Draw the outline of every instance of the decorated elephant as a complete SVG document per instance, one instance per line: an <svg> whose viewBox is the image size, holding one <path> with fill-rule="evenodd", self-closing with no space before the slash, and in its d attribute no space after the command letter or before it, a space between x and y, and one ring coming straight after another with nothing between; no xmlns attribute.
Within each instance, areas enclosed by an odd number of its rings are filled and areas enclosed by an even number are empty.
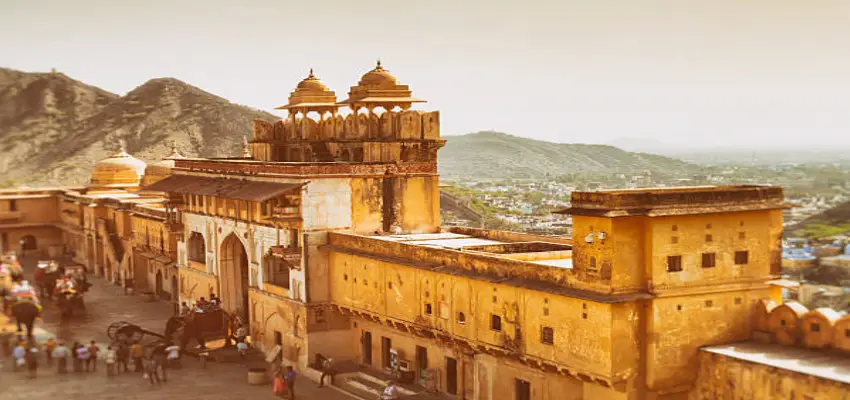
<svg viewBox="0 0 850 400"><path fill-rule="evenodd" d="M34 321L41 315L41 306L35 302L25 301L13 301L10 307L12 314L16 321L18 332L22 332L22 325L25 326L27 333L27 337L32 337L33 335Z"/></svg>
<svg viewBox="0 0 850 400"><path fill-rule="evenodd" d="M228 338L228 334L231 330L232 319L229 314L220 309L203 312L194 311L185 316L174 316L169 319L166 324L165 335L165 340L173 343L177 343L182 348L186 348L186 346L193 338L197 341L199 346L204 347L207 339L211 339Z"/></svg>
<svg viewBox="0 0 850 400"><path fill-rule="evenodd" d="M81 281L76 278L66 277L55 286L54 295L56 305L60 311L62 318L68 318L73 316L74 311L80 309L85 310L85 305L83 297L83 293L87 290L87 283Z"/></svg>
<svg viewBox="0 0 850 400"><path fill-rule="evenodd" d="M64 268L59 266L55 261L50 261L48 262L39 262L34 278L36 285L39 289L39 294L47 298L52 298L56 287L56 282L64 276Z"/></svg>

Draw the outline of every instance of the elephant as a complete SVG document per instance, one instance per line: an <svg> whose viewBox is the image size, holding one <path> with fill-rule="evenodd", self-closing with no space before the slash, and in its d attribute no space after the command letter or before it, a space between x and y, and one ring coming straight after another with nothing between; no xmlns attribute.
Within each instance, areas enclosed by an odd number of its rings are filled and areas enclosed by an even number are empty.
<svg viewBox="0 0 850 400"><path fill-rule="evenodd" d="M34 322L40 314L40 307L35 303L27 301L16 301L11 306L12 314L16 321L19 333L22 329L22 324L26 327L27 337L32 337Z"/></svg>
<svg viewBox="0 0 850 400"><path fill-rule="evenodd" d="M82 293L74 291L62 291L57 293L56 294L57 306L59 309L62 317L65 318L71 317L76 309L81 309L85 310L85 306Z"/></svg>
<svg viewBox="0 0 850 400"><path fill-rule="evenodd" d="M191 339L195 339L201 348L205 348L205 338L219 338L224 337L229 340L228 333L231 327L231 318L227 313L220 309L201 313L194 311L185 316L173 316L167 321L165 331L165 340L169 342L179 344L181 348L185 348Z"/></svg>

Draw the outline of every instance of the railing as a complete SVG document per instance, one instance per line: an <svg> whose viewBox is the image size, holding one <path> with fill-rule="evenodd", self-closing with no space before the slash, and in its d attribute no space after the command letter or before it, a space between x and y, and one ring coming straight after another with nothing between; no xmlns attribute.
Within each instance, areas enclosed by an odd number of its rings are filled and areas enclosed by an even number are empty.
<svg viewBox="0 0 850 400"><path fill-rule="evenodd" d="M23 212L19 211L4 211L0 213L0 223L14 223L19 222L24 216Z"/></svg>

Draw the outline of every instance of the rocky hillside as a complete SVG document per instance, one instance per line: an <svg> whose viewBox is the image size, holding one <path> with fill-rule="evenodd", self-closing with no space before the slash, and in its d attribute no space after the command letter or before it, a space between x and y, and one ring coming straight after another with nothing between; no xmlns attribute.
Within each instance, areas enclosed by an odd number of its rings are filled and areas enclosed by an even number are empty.
<svg viewBox="0 0 850 400"><path fill-rule="evenodd" d="M651 171L656 172L685 171L695 166L676 159L645 153L630 153L609 145L560 144L518 137L502 133L492 132L479 132L460 136L448 136L446 145L440 152L440 171L443 176L451 177L504 178L529 178L561 175L579 172L602 172L621 173Z"/></svg>
<svg viewBox="0 0 850 400"><path fill-rule="evenodd" d="M238 155L242 136L250 136L252 119L276 120L274 115L235 104L173 78L154 79L121 96L90 86L59 73L27 73L0 68L0 186L33 185L61 185L85 183L95 162L117 151L119 139L124 139L131 154L147 162L156 160L168 153L171 140L186 156L217 157Z"/></svg>
<svg viewBox="0 0 850 400"><path fill-rule="evenodd" d="M834 236L850 234L850 201L809 217L797 224L786 229L786 236L803 236L816 239L824 239Z"/></svg>

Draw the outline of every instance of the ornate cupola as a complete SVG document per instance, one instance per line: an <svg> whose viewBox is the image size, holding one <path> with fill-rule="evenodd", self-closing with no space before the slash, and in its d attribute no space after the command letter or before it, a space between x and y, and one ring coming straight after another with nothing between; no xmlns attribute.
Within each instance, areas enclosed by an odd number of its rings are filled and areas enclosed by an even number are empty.
<svg viewBox="0 0 850 400"><path fill-rule="evenodd" d="M300 82L290 96L287 104L276 108L287 110L292 114L300 112L305 114L314 111L323 114L329 111L333 113L338 109L336 94L328 88L320 79L315 76L313 70L310 68L309 75Z"/></svg>
<svg viewBox="0 0 850 400"><path fill-rule="evenodd" d="M412 93L408 86L399 84L397 78L388 71L382 67L380 60L378 60L375 68L362 76L357 86L350 87L349 98L340 102L341 105L348 105L353 111L363 107L371 110L375 107L381 107L387 110L391 110L397 106L404 110L409 109L413 103L420 103L425 101L412 97Z"/></svg>

